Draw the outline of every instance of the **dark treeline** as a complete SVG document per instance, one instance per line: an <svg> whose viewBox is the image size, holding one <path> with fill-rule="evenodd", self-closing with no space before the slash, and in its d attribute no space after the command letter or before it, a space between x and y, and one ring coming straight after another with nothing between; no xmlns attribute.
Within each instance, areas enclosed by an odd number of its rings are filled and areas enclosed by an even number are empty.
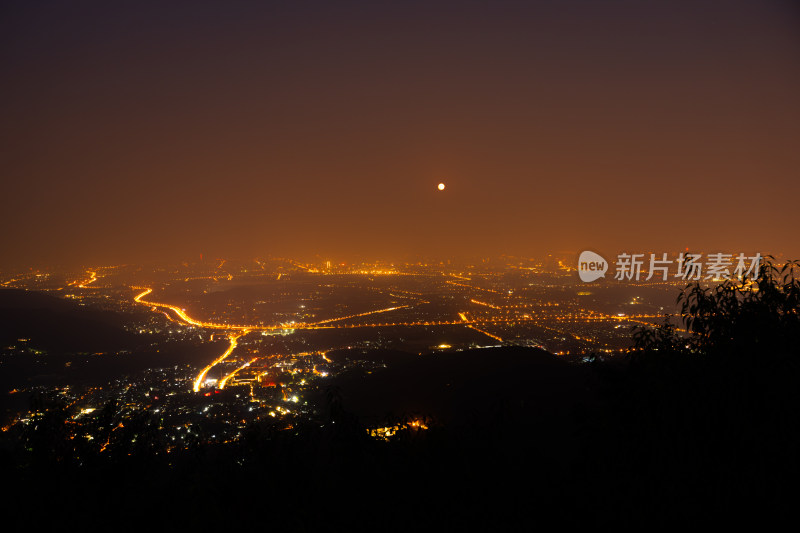
<svg viewBox="0 0 800 533"><path fill-rule="evenodd" d="M152 414L126 421L113 453L99 454L65 436L66 412L52 406L37 425L3 433L2 466L10 496L3 499L12 528L82 524L128 529L175 527L213 528L249 525L287 530L387 530L536 527L555 522L562 526L634 526L663 529L696 525L719 527L754 520L762 527L793 512L800 454L800 280L795 279L796 263L780 268L767 264L755 284L730 282L708 289L693 284L681 292L683 332L668 321L661 327L635 331L635 345L626 356L576 366L575 379L590 390L562 416L554 417L515 404L514 397L487 398L478 386L473 394L486 406L479 415L446 424L427 419L429 430L403 430L386 442L370 437L360 419L350 412L338 389L329 390L319 421L301 423L289 431L266 423L249 426L241 440L227 445L192 444L186 451L167 453ZM108 406L95 423L111 431L113 406Z"/></svg>

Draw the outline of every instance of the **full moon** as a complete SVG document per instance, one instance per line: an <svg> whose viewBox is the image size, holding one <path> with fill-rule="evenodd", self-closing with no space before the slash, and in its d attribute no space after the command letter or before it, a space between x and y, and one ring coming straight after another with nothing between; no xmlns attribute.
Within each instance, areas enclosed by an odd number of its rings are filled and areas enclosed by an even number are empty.
<svg viewBox="0 0 800 533"><path fill-rule="evenodd" d="M439 183L438 186L438 190L442 191L443 190L445 189L445 184L443 183Z"/></svg>

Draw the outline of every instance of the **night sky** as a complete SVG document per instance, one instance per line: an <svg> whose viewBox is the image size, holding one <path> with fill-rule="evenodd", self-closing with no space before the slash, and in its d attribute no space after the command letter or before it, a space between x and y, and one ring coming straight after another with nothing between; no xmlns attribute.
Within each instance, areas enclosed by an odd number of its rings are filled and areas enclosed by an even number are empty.
<svg viewBox="0 0 800 533"><path fill-rule="evenodd" d="M800 9L797 2L772 0L457 2L303 2L31 1L4 1L0 9L0 177L0 267L110 264L209 257L246 258L271 254L340 259L469 258L503 253L530 256L551 251L715 251L781 253L800 259Z"/></svg>

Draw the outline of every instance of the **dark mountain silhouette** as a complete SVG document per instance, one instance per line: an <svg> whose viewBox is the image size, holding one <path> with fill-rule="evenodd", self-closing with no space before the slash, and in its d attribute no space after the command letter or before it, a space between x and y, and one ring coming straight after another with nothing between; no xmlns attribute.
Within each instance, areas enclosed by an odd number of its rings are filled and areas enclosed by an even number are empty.
<svg viewBox="0 0 800 533"><path fill-rule="evenodd" d="M369 361L374 363L395 364L405 361L409 361L417 358L419 354L413 354L405 351L386 349L337 349L326 352L326 357L336 363L343 363L349 361Z"/></svg>
<svg viewBox="0 0 800 533"><path fill-rule="evenodd" d="M375 370L372 374L353 372L331 382L341 391L343 406L365 422L379 422L383 417L417 414L426 415L446 424L463 424L485 416L489 416L501 406L515 416L525 413L530 416L557 418L566 414L577 404L586 400L590 392L591 378L587 367L568 363L538 348L506 347L407 356L402 358L388 358L387 368Z"/></svg>
<svg viewBox="0 0 800 533"><path fill-rule="evenodd" d="M133 334L123 329L123 324L130 321L130 317L124 317L116 313L100 311L82 306L77 302L54 297L39 292L10 289L0 290L0 345L16 344L20 338L25 338L30 346L56 353L73 352L98 352L133 348L142 342Z"/></svg>
<svg viewBox="0 0 800 533"><path fill-rule="evenodd" d="M109 380L150 368L166 367L178 364L202 364L223 350L226 343L163 342L167 339L162 335L138 335L124 329L122 325L131 323L133 316L81 306L78 302L54 297L40 292L11 289L0 290L0 348L16 347L3 358L0 385L3 389L19 388L34 384L102 384ZM0 397L0 409L6 407L9 397L3 393Z"/></svg>

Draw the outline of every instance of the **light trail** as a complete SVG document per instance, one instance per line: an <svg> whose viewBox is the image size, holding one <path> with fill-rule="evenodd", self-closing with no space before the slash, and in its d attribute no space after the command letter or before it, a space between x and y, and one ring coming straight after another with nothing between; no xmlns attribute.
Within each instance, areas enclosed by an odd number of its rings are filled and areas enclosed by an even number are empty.
<svg viewBox="0 0 800 533"><path fill-rule="evenodd" d="M501 295L504 295L504 293L496 290L479 287L456 282L448 279L445 283L458 286L475 290L483 291Z"/></svg>
<svg viewBox="0 0 800 533"><path fill-rule="evenodd" d="M498 306L484 302L473 299L471 299L470 302L476 304L480 305L499 310L502 309L500 306Z"/></svg>
<svg viewBox="0 0 800 533"><path fill-rule="evenodd" d="M473 325L468 325L467 327L490 337L500 342L504 341L503 340L503 339L498 336L492 334Z"/></svg>
<svg viewBox="0 0 800 533"><path fill-rule="evenodd" d="M192 318L182 309L174 305L144 300L144 297L152 293L152 288L147 288L134 298L135 302L153 307L168 309L175 313L179 318L189 325L200 327L213 329L238 330L248 330L269 331L281 329L317 329L335 327L337 326L324 326L324 324L328 324L333 322L401 309L411 307L407 305L376 310L342 317L334 318L312 323L283 324L268 326L223 324L211 322L205 322Z"/></svg>
<svg viewBox="0 0 800 533"><path fill-rule="evenodd" d="M288 327L297 330L330 329L343 329L373 327L406 327L460 325L471 324L489 324L539 322L543 317L510 317L508 318L484 318L468 320L426 321L408 322L386 323L346 324L342 325L308 324L294 324ZM599 316L597 317L553 317L546 319L556 322L597 322L626 320L632 317ZM663 318L658 315L648 316L638 316L638 318ZM261 329L273 329L270 327L262 327Z"/></svg>
<svg viewBox="0 0 800 533"><path fill-rule="evenodd" d="M210 364L203 369L196 379L193 386L193 391L198 393L207 374L213 367L227 358L235 349L238 343L238 338L247 333L247 331L237 334L231 334L228 336L230 344L227 350Z"/></svg>
<svg viewBox="0 0 800 533"><path fill-rule="evenodd" d="M356 314L343 317L336 318L324 320L308 324L302 324L305 326L316 326L321 324L325 324L333 322L338 321L381 313L387 312L410 307L408 304L403 306L393 307Z"/></svg>
<svg viewBox="0 0 800 533"><path fill-rule="evenodd" d="M205 322L191 318L184 310L173 305L147 301L143 298L151 293L153 289L147 288L133 299L138 303L172 311L180 320L189 325L211 329L240 331L239 335L229 335L229 338L238 337L250 331L300 330L370 328L446 326L457 325L465 325L501 342L502 338L477 327L481 325L517 324L532 323L541 328L572 337L577 340L608 347L608 345L595 338L565 331L542 324L542 317L521 316L509 317L470 318L464 313L459 313L459 320L372 323L334 324L341 321L411 307L410 305L394 307L372 311L310 323L284 323L276 325L239 325ZM664 318L660 315L630 315L622 317L588 312L588 316L574 316L548 317L547 321L565 324L570 323L596 323L608 321L619 322L625 321L653 326L654 325L641 319L649 319ZM232 340L233 347L201 372L194 384L194 390L197 391L211 368L230 354L235 346L235 340ZM473 303L485 305L492 308L496 307L474 299ZM497 292L488 289L487 292Z"/></svg>
<svg viewBox="0 0 800 533"><path fill-rule="evenodd" d="M474 324L529 322L541 321L541 317L525 317L491 318L464 320L459 313L460 320L400 322L353 324L331 324L334 322L411 307L410 305L387 308L310 323L284 323L276 325L246 325L224 324L200 321L191 317L182 309L172 305L144 300L144 297L151 293L152 289L148 288L134 298L136 302L141 304L170 310L188 325L213 329L249 331L271 331L283 329L301 330L374 327L404 327L454 325L469 323ZM549 320L560 322L578 321L585 322L599 322L611 320L626 320L633 321L637 319L662 318L662 315L647 315L643 314L621 317L610 315L598 315L587 317L550 317Z"/></svg>
<svg viewBox="0 0 800 533"><path fill-rule="evenodd" d="M98 453L103 453L109 445L112 437L113 433L119 429L124 427L123 423L121 421L119 424L112 429L108 436L107 440L100 449Z"/></svg>
<svg viewBox="0 0 800 533"><path fill-rule="evenodd" d="M416 296L408 296L401 294L394 294L392 291L387 294L391 297L396 298L400 298L416 300L418 304L429 303L431 302L429 302L420 298Z"/></svg>
<svg viewBox="0 0 800 533"><path fill-rule="evenodd" d="M87 271L90 275L90 279L79 284L77 288L87 288L87 286L97 281L97 272L95 271Z"/></svg>
<svg viewBox="0 0 800 533"><path fill-rule="evenodd" d="M152 288L148 288L134 298L135 302L153 307L168 309L172 311L182 320L186 323L193 326L215 329L231 329L246 330L257 329L259 326L250 326L230 325L208 322L203 322L192 318L181 308L172 305L144 300L143 298L152 292Z"/></svg>
<svg viewBox="0 0 800 533"><path fill-rule="evenodd" d="M90 288L87 286L93 283L98 279L96 271L86 271L89 276L89 278L85 280L78 280L68 283L68 286L74 286L81 289Z"/></svg>
<svg viewBox="0 0 800 533"><path fill-rule="evenodd" d="M299 263L290 259L285 259L286 262L299 269L304 270L307 272L311 273L315 273L319 272L319 270L313 267Z"/></svg>
<svg viewBox="0 0 800 533"><path fill-rule="evenodd" d="M241 370L249 366L259 358L256 357L249 361L245 363L223 378L219 383L218 388L220 389L224 389L229 379L233 377L237 373Z"/></svg>

